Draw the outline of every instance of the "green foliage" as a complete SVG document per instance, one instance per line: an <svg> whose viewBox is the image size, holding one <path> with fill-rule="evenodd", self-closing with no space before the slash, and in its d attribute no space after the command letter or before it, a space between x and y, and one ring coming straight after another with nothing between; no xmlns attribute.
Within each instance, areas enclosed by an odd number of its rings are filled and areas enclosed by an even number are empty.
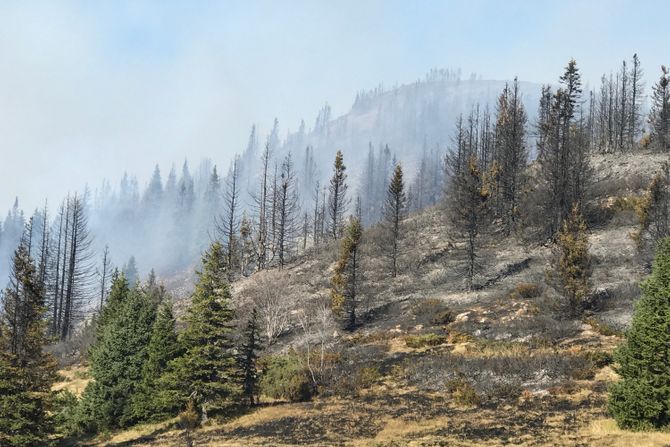
<svg viewBox="0 0 670 447"><path fill-rule="evenodd" d="M575 204L569 217L564 221L562 230L558 234L556 247L558 253L555 273L559 283L559 287L568 300L569 311L571 315L577 315L582 312L584 302L591 290L590 282L591 268L591 258L589 252L588 236L586 230L586 224L577 206Z"/></svg>
<svg viewBox="0 0 670 447"><path fill-rule="evenodd" d="M160 381L166 399L181 408L186 404L189 396L193 396L198 405L216 405L236 399L241 392L238 381L238 368L234 353L231 293L225 266L225 253L222 245L218 242L214 242L203 256L202 261L203 269L198 274L198 281L185 317L186 329L180 334L179 341L185 353L168 364L168 371Z"/></svg>
<svg viewBox="0 0 670 447"><path fill-rule="evenodd" d="M666 163L662 167L661 171L654 176L644 194L640 197L634 199L630 199L633 208L639 220L639 229L631 234L632 237L637 243L640 250L648 254L650 247L655 247L661 239L670 235L670 164Z"/></svg>
<svg viewBox="0 0 670 447"><path fill-rule="evenodd" d="M16 447L42 446L49 445L53 428L50 412L53 398L51 387L56 377L56 362L52 356L43 352L43 348L46 344L45 296L43 285L38 278L35 265L28 253L27 247L22 243L16 251L12 260L12 273L9 285L4 294L2 312L0 316L0 445Z"/></svg>
<svg viewBox="0 0 670 447"><path fill-rule="evenodd" d="M336 265L334 274L331 280L331 306L335 314L344 320L344 325L347 330L353 330L357 324L358 288L360 280L360 262L359 248L362 236L362 225L358 219L352 217L349 223L345 229L345 235L340 244L340 255Z"/></svg>
<svg viewBox="0 0 670 447"><path fill-rule="evenodd" d="M165 302L160 305L155 322L153 326L150 340L147 349L147 358L143 366L142 381L137 392L132 399L132 411L134 419L141 421L161 420L176 414L179 409L170 399L166 399L165 393L161 390L159 381L162 375L166 372L169 362L176 358L182 353L177 338L175 326L176 322L172 310L171 302Z"/></svg>
<svg viewBox="0 0 670 447"><path fill-rule="evenodd" d="M131 403L134 394L138 392L142 382L144 365L156 315L156 308L149 296L138 288L128 290L126 281L122 275L115 280L109 302L110 309L107 313L103 312L103 317L98 328L96 340L90 351L90 372L92 379L84 393L82 405L89 418L88 430L107 430L128 426L137 421Z"/></svg>
<svg viewBox="0 0 670 447"><path fill-rule="evenodd" d="M82 413L82 406L79 399L70 391L65 390L59 392L55 395L54 406L55 410L54 417L54 423L57 435L64 437L71 437L79 435L83 432L82 427L86 424L85 417Z"/></svg>
<svg viewBox="0 0 670 447"><path fill-rule="evenodd" d="M409 335L405 337L405 342L407 347L415 349L420 349L420 348L436 346L446 343L449 337L432 333L427 334L417 335Z"/></svg>
<svg viewBox="0 0 670 447"><path fill-rule="evenodd" d="M261 394L274 399L280 399L294 402L310 400L313 392L311 381L308 375L308 372L300 358L297 354L293 353L286 355L282 355L267 357L262 360L262 365L263 373L259 384Z"/></svg>
<svg viewBox="0 0 670 447"><path fill-rule="evenodd" d="M670 423L670 263L670 238L665 238L659 245L651 274L641 285L643 294L637 303L631 326L626 335L626 339L615 353L615 359L618 363L617 371L621 377L620 381L613 385L610 390L609 410L621 428L637 430L665 427Z"/></svg>

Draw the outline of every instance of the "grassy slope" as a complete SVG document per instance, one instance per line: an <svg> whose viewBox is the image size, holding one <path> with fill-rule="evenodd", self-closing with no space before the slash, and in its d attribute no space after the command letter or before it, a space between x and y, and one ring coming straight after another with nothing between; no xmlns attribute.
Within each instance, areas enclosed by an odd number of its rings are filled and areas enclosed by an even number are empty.
<svg viewBox="0 0 670 447"><path fill-rule="evenodd" d="M611 352L620 339L606 330L624 326L630 317L637 283L645 274L629 234L636 226L632 212L609 212L613 197L639 193L665 157L637 154L629 156L596 156L593 161L598 176L594 200L604 211L599 225L592 228L590 239L594 262L594 285L604 296L588 321L566 321L555 311L556 293L545 281L551 255L549 247L525 243L520 239L489 238L481 252L482 273L477 281L491 284L476 292L463 292L459 269L463 254L440 209L431 209L410 217L401 265L404 273L392 281L384 273L384 261L372 242L365 245L367 322L353 334L342 334L334 326L330 349L339 351L343 359L342 374L355 375L363 368L374 368L379 376L352 392L330 393L307 403L268 403L232 421L215 421L194 434L196 445L349 445L353 446L438 445L460 446L479 445L668 445L669 433L623 433L616 428L606 415L606 388L615 377L610 367L593 360L596 352ZM301 257L281 274L295 311L305 307L320 294L327 294L329 271L334 260L334 247L325 247ZM138 428L96 441L95 445L181 445L183 434L170 422ZM273 352L303 345L305 339L295 327L272 348ZM439 345L427 347L408 347L407 336L438 335ZM237 300L244 303L254 288L253 278L235 283ZM448 306L457 317L447 326L432 322L434 315ZM520 283L536 284L539 291L525 296L514 291ZM465 382L477 394L474 400L464 397L464 389L453 386Z"/></svg>

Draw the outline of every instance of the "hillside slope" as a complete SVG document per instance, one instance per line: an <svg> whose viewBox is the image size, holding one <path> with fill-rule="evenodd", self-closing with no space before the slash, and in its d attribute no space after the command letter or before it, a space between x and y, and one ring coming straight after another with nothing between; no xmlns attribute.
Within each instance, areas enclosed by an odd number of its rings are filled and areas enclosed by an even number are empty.
<svg viewBox="0 0 670 447"><path fill-rule="evenodd" d="M364 274L363 322L358 330L347 334L331 321L325 331L327 351L338 359L320 393L312 402L288 403L262 399L260 407L236 419L214 421L193 434L196 445L222 446L253 445L383 446L560 445L669 445L670 435L657 433L632 434L618 431L606 415L606 389L614 379L610 355L630 318L639 282L648 272L630 235L638 223L633 211L615 208L616 198L640 194L668 156L646 153L626 155L597 155L591 159L597 177L592 187L590 241L593 258L593 304L584 319L572 320L560 310L561 298L546 280L553 256L551 246L530 242L522 237L503 238L488 234L479 255L478 291L465 292L461 272L463 255L460 241L440 208L431 208L408 218L398 278L389 278L378 247L374 228L367 232L363 250ZM300 317L314 313L314 304L328 296L329 280L337 249L332 243L307 252L283 271L254 275L233 284L240 315L246 314L252 296L269 285L283 292L285 306L290 310L290 327L268 350L269 354L313 347L318 343L318 331L305 330ZM182 444L184 434L172 421L114 435L111 439L94 441L94 445L128 445L165 446Z"/></svg>

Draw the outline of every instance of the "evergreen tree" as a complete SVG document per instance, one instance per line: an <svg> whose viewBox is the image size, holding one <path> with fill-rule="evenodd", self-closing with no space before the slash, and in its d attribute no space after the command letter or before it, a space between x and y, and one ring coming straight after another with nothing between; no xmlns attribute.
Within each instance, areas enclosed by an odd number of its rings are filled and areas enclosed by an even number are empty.
<svg viewBox="0 0 670 447"><path fill-rule="evenodd" d="M653 255L658 243L666 237L670 236L670 164L664 163L660 172L653 177L645 193L636 204L635 210L640 222L639 226L639 230L633 233L633 237L636 241L639 249L648 261L650 254Z"/></svg>
<svg viewBox="0 0 670 447"><path fill-rule="evenodd" d="M139 273L137 267L136 260L134 256L130 256L127 263L123 267L123 273L128 281L131 287L135 286L139 279Z"/></svg>
<svg viewBox="0 0 670 447"><path fill-rule="evenodd" d="M396 277L398 269L397 263L403 222L406 216L406 198L403 177L402 167L398 164L396 166L388 188L386 200L384 206L384 218L383 225L385 236L382 241L384 250L390 262L391 277Z"/></svg>
<svg viewBox="0 0 670 447"><path fill-rule="evenodd" d="M299 230L299 222L300 208L297 183L293 166L291 152L282 161L280 179L277 190L276 213L276 249L278 257L279 268L282 269L291 256Z"/></svg>
<svg viewBox="0 0 670 447"><path fill-rule="evenodd" d="M343 319L345 329L354 330L358 322L358 305L360 298L358 289L361 279L361 272L360 247L362 235L362 226L358 219L351 217L349 223L344 230L344 237L340 244L340 253L331 282L331 304L333 311Z"/></svg>
<svg viewBox="0 0 670 447"><path fill-rule="evenodd" d="M509 234L516 229L519 213L519 207L521 199L523 173L527 165L528 156L525 144L525 128L527 119L523 105L521 101L517 79L516 78L511 90L506 86L498 101L498 113L495 131L496 152L499 160L497 166L493 169L499 169L500 216L502 217L504 232ZM486 170L485 166L481 168Z"/></svg>
<svg viewBox="0 0 670 447"><path fill-rule="evenodd" d="M29 255L26 243L21 243L13 256L10 283L4 294L2 311L0 315L0 445L16 447L36 447L49 445L52 428L50 414L52 398L51 387L56 377L56 362L52 356L42 351L47 342L46 333L47 326L45 318L46 311L44 287L39 278L36 266Z"/></svg>
<svg viewBox="0 0 670 447"><path fill-rule="evenodd" d="M239 388L236 378L237 368L232 337L233 331L233 313L230 288L227 278L225 251L221 243L217 242L212 243L202 258L202 269L198 274L198 278L192 300L184 319L187 328L178 337L185 354L170 363L170 372L164 380L164 387L172 391L172 398L182 407L191 395L200 406L205 417L207 409L210 405L218 405L239 395Z"/></svg>
<svg viewBox="0 0 670 447"><path fill-rule="evenodd" d="M474 278L477 271L477 265L478 239L482 231L487 228L491 213L489 201L491 194L491 186L492 182L487 173L482 172L474 154L470 155L466 166L458 170L454 163L458 162L456 157L452 155L449 160L451 167L452 174L450 187L447 192L448 203L451 214L451 221L454 226L466 239L466 246L467 262L465 271L466 287L470 291L474 286Z"/></svg>
<svg viewBox="0 0 670 447"><path fill-rule="evenodd" d="M335 158L333 175L330 181L328 201L328 213L329 217L328 228L328 232L333 239L337 239L341 236L344 224L344 218L348 204L347 191L348 187L346 181L347 176L345 172L346 168L344 164L342 152L338 150Z"/></svg>
<svg viewBox="0 0 670 447"><path fill-rule="evenodd" d="M626 335L625 340L615 353L615 358L618 364L617 372L622 379L610 388L609 410L621 428L639 430L667 427L670 422L670 354L670 299L670 238L665 238L659 244L651 275L641 284L642 296L636 304L631 326Z"/></svg>
<svg viewBox="0 0 670 447"><path fill-rule="evenodd" d="M96 340L89 352L90 373L92 380L84 392L82 404L90 425L87 429L106 430L129 426L138 421L133 412L132 401L134 394L138 392L142 379L142 374L156 314L156 308L149 296L138 287L129 290L125 279L122 274L114 282L107 306L110 311L103 311L96 335Z"/></svg>
<svg viewBox="0 0 670 447"><path fill-rule="evenodd" d="M564 221L563 226L557 237L557 262L555 270L560 289L568 300L568 309L570 314L574 316L579 315L583 309L584 300L590 292L591 262L586 224L576 204L569 217Z"/></svg>
<svg viewBox="0 0 670 447"><path fill-rule="evenodd" d="M160 388L160 379L167 370L169 362L180 356L181 350L177 337L176 328L176 321L173 315L171 302L166 301L161 304L158 310L147 349L147 356L143 366L142 375L142 382L139 388L139 392L134 395L132 401L132 410L133 416L137 421L158 420L174 415L179 409Z"/></svg>
<svg viewBox="0 0 670 447"><path fill-rule="evenodd" d="M258 312L254 307L243 336L243 341L239 350L238 361L240 369L243 396L250 405L254 405L256 396L259 377L257 366L258 352L261 348L261 341L258 322Z"/></svg>
<svg viewBox="0 0 670 447"><path fill-rule="evenodd" d="M561 87L553 95L546 120L542 124L546 137L541 154L540 162L541 178L544 183L540 189L545 196L541 198L543 209L543 223L546 237L554 238L556 232L562 228L563 221L568 217L575 203L584 203L591 172L587 156L588 146L584 137L585 129L584 123L579 118L581 114L581 77L575 61L571 60L560 78Z"/></svg>
<svg viewBox="0 0 670 447"><path fill-rule="evenodd" d="M649 117L649 122L651 129L651 137L652 143L657 150L662 151L666 151L670 149L670 77L668 68L663 65L661 76L659 80L653 87L651 111Z"/></svg>
<svg viewBox="0 0 670 447"><path fill-rule="evenodd" d="M642 102L644 86L642 79L643 73L638 56L634 54L630 75L631 83L630 105L629 122L629 146L632 150L642 131L642 122L640 109L642 108Z"/></svg>

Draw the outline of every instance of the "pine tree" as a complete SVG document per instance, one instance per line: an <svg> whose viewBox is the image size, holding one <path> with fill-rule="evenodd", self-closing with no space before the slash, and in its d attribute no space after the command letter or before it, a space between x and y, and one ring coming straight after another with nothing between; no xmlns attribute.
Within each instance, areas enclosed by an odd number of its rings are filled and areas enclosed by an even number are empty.
<svg viewBox="0 0 670 447"><path fill-rule="evenodd" d="M500 201L500 212L503 222L503 229L507 235L516 229L519 216L519 207L521 199L523 173L527 165L528 156L525 144L526 113L520 98L518 82L515 78L511 92L507 86L499 97L497 121L495 128L496 153L499 160L495 169L499 169ZM481 168L486 170L485 166Z"/></svg>
<svg viewBox="0 0 670 447"><path fill-rule="evenodd" d="M362 227L360 221L352 217L345 229L343 238L340 244L340 253L331 282L331 304L333 311L343 319L345 329L354 330L358 322L359 287L361 279L361 272L360 247L362 235Z"/></svg>
<svg viewBox="0 0 670 447"><path fill-rule="evenodd" d="M491 213L489 201L491 194L491 185L494 180L480 169L476 158L473 153L469 158L466 166L459 170L452 164L457 162L457 158L452 155L450 159L452 172L459 172L452 176L450 186L447 192L448 203L450 211L451 222L457 230L466 240L466 250L467 260L465 272L466 288L472 290L478 265L477 261L478 243L479 235L487 226Z"/></svg>
<svg viewBox="0 0 670 447"><path fill-rule="evenodd" d="M649 122L651 129L651 137L652 143L657 150L662 151L666 151L670 149L670 77L668 68L663 65L661 76L659 80L653 87L651 111L649 117Z"/></svg>
<svg viewBox="0 0 670 447"><path fill-rule="evenodd" d="M631 84L629 123L629 146L632 150L642 131L642 123L640 110L642 107L642 102L644 85L642 79L643 74L637 54L633 54L633 61L630 74Z"/></svg>
<svg viewBox="0 0 670 447"><path fill-rule="evenodd" d="M384 250L390 262L391 277L396 277L398 270L397 262L399 253L399 245L402 234L402 225L406 215L406 198L403 177L402 167L399 163L395 168L394 172L388 187L386 200L384 206L384 218L383 225L385 236L382 240Z"/></svg>
<svg viewBox="0 0 670 447"><path fill-rule="evenodd" d="M638 231L632 234L638 245L638 248L644 255L653 254L658 243L663 239L670 236L670 164L665 163L662 167L660 172L653 177L645 193L636 205L635 210L640 222Z"/></svg>
<svg viewBox="0 0 670 447"><path fill-rule="evenodd" d="M328 232L333 239L337 239L341 236L344 224L344 218L348 204L347 191L348 187L346 181L347 176L345 172L346 168L343 161L343 156L341 151L337 151L334 164L334 171L329 185L328 208L329 221L328 224Z"/></svg>
<svg viewBox="0 0 670 447"><path fill-rule="evenodd" d="M132 401L134 394L138 392L142 379L142 373L156 313L155 305L147 294L139 287L128 289L125 278L121 275L114 281L107 306L108 311L103 311L96 333L96 340L89 352L90 373L92 380L84 392L82 405L86 410L90 425L89 429L104 430L126 427L138 421L133 412Z"/></svg>
<svg viewBox="0 0 670 447"><path fill-rule="evenodd" d="M139 274L135 257L131 255L128 261L124 266L122 270L131 287L136 285L139 280Z"/></svg>
<svg viewBox="0 0 670 447"><path fill-rule="evenodd" d="M176 321L173 315L171 302L166 301L161 304L158 310L147 349L147 356L142 368L142 382L137 393L132 398L132 411L134 419L139 421L158 420L174 415L179 409L170 398L163 393L160 387L160 380L167 370L168 364L181 355L181 348L177 338L176 327Z"/></svg>
<svg viewBox="0 0 670 447"><path fill-rule="evenodd" d="M545 236L551 238L562 228L563 221L569 216L574 203L584 203L592 171L588 163L584 123L581 119L581 77L575 61L571 60L560 78L561 87L553 95L546 120L543 125L546 138L540 160L541 179L544 183L541 189L545 196L542 200Z"/></svg>
<svg viewBox="0 0 670 447"><path fill-rule="evenodd" d="M237 244L237 235L239 228L238 210L239 204L239 168L240 160L238 155L233 160L226 179L226 190L224 196L224 207L223 214L217 225L219 233L220 233L224 242L226 250L226 259L229 275L229 280L232 280L234 276L239 270L239 264L240 262Z"/></svg>
<svg viewBox="0 0 670 447"><path fill-rule="evenodd" d="M276 213L276 249L278 257L279 268L282 269L291 256L295 244L295 240L299 230L299 219L300 209L298 193L298 187L296 182L291 153L289 152L282 163L281 168L280 178L277 190Z"/></svg>
<svg viewBox="0 0 670 447"><path fill-rule="evenodd" d="M195 398L206 418L207 408L212 405L218 405L237 397L240 390L236 379L237 365L234 354L233 331L233 313L230 288L227 278L225 252L221 243L213 242L202 258L202 269L198 274L198 278L192 300L184 319L187 328L178 337L185 354L170 363L171 372L166 375L163 387L173 391L173 397L178 404L183 406L191 395Z"/></svg>
<svg viewBox="0 0 670 447"><path fill-rule="evenodd" d="M239 350L238 361L240 371L242 387L242 395L247 401L249 405L254 405L256 396L259 377L257 366L258 352L261 348L261 340L259 332L258 319L258 312L254 307L243 336L243 341Z"/></svg>
<svg viewBox="0 0 670 447"><path fill-rule="evenodd" d="M47 345L46 331L47 325L45 318L46 310L44 289L38 275L37 269L24 241L16 250L12 262L13 266L10 283L4 294L3 307L0 316L0 445L18 447L35 447L49 444L52 430L50 415L52 398L51 387L56 377L56 362L52 356L43 352L43 347Z"/></svg>
<svg viewBox="0 0 670 447"><path fill-rule="evenodd" d="M620 427L625 429L642 430L667 427L670 422L670 361L668 347L670 343L670 273L670 238L665 238L659 244L651 275L641 284L642 296L636 304L631 326L626 335L625 340L615 353L615 358L618 364L617 372L622 379L610 388L609 409Z"/></svg>
<svg viewBox="0 0 670 447"><path fill-rule="evenodd" d="M590 292L591 261L586 224L576 204L569 217L564 221L562 229L558 235L556 244L557 252L557 261L555 272L558 282L559 288L568 300L568 311L573 317L582 313L584 301Z"/></svg>

